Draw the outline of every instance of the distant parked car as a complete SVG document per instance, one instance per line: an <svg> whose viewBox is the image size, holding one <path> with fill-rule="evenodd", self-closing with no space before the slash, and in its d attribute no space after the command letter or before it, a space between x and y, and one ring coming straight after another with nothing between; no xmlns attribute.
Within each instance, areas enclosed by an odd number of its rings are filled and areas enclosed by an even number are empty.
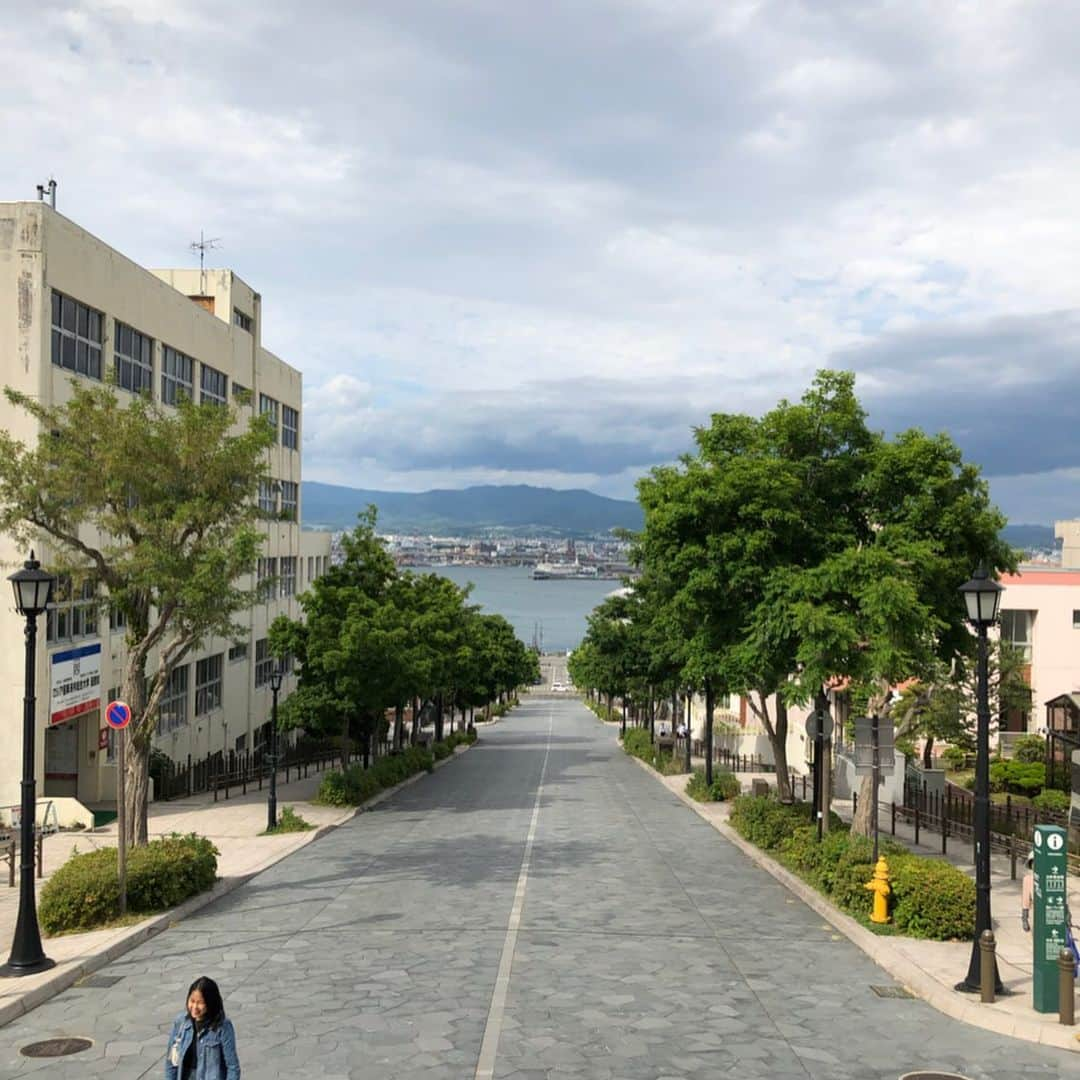
<svg viewBox="0 0 1080 1080"><path fill-rule="evenodd" d="M568 688L564 683L560 682L553 682L552 686L552 690L558 692L566 691Z"/></svg>

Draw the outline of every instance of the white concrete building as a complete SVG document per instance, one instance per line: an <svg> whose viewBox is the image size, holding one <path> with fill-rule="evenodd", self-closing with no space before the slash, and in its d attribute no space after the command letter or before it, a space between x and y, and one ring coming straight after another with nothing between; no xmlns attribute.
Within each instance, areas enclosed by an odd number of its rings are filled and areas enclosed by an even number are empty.
<svg viewBox="0 0 1080 1080"><path fill-rule="evenodd" d="M297 597L329 564L330 534L301 531L301 373L261 346L261 297L230 270L149 270L142 268L42 202L0 203L0 383L52 404L70 396L70 379L116 382L121 395L143 392L168 405L182 392L197 400L248 401L239 408L242 423L254 408L274 416L278 443L270 452L271 479L259 496L268 520L260 576L279 578L273 594L246 613L247 641L235 646L224 640L210 640L176 669L160 713L155 744L178 762L225 750L253 749L264 735L269 709L267 627L278 614L299 615ZM102 710L119 684L125 646L123 627L61 588L38 634L36 771L39 797L74 798L87 807L115 802L116 766ZM19 799L24 661L23 620L16 614L7 581L0 611L0 776L0 813ZM0 423L28 446L38 440L37 422L0 399ZM0 562L5 576L21 565L27 554L7 537L0 537ZM51 550L42 544L37 554L47 569Z"/></svg>

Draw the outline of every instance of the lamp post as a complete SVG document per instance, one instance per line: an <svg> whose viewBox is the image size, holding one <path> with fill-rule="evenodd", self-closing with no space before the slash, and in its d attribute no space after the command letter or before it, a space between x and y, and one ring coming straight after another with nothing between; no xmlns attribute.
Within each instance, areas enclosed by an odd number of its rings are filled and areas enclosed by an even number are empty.
<svg viewBox="0 0 1080 1080"><path fill-rule="evenodd" d="M36 699L35 685L37 617L44 612L50 599L55 578L41 569L32 551L23 568L10 576L18 612L25 617L25 677L23 727L23 764L21 786L20 859L20 888L17 920L11 952L6 967L7 973L21 976L42 971L54 966L54 962L44 955L36 911L34 876L34 830L36 811L35 755L34 748Z"/></svg>
<svg viewBox="0 0 1080 1080"><path fill-rule="evenodd" d="M272 713L270 747L270 777L268 801L268 831L273 830L277 823L277 798L276 789L278 734L278 696L282 682L283 674L280 664L276 663L270 675L270 683L272 694Z"/></svg>
<svg viewBox="0 0 1080 1080"><path fill-rule="evenodd" d="M980 567L972 578L960 588L966 604L968 618L977 631L978 643L977 666L977 750L974 796L974 828L976 883L976 915L971 957L966 978L955 987L961 991L975 993L980 991L980 937L983 931L992 929L991 920L989 777L989 735L990 715L988 689L988 653L987 630L997 619L1002 587L990 578L985 567ZM997 994L1002 992L1002 986L995 962L994 982Z"/></svg>

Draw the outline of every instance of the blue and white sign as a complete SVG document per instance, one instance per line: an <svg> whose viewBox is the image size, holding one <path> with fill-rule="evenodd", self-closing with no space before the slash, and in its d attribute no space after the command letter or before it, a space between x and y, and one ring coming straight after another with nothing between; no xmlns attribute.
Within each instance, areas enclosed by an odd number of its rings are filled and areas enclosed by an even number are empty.
<svg viewBox="0 0 1080 1080"><path fill-rule="evenodd" d="M116 700L109 703L106 708L105 715L107 723L113 729L120 730L127 727L131 718L131 711L129 706L124 702Z"/></svg>
<svg viewBox="0 0 1080 1080"><path fill-rule="evenodd" d="M97 642L52 653L50 657L51 674L50 725L60 724L74 717L97 710L101 707L101 643Z"/></svg>

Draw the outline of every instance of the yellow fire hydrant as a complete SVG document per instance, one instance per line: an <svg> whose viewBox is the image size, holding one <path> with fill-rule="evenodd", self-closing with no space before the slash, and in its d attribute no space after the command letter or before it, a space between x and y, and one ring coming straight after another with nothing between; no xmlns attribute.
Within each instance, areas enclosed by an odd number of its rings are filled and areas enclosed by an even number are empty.
<svg viewBox="0 0 1080 1080"><path fill-rule="evenodd" d="M865 883L864 887L874 893L873 906L871 921L882 924L889 922L887 898L891 891L889 883L889 871L887 863L884 857L880 857L875 868L873 878L870 882Z"/></svg>

